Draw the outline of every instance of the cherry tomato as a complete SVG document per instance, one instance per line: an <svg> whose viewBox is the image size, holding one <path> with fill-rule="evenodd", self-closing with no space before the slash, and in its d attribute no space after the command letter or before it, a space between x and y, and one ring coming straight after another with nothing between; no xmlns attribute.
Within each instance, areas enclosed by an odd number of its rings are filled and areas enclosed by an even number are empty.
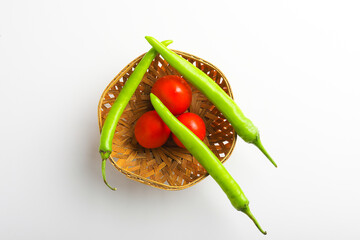
<svg viewBox="0 0 360 240"><path fill-rule="evenodd" d="M136 123L134 133L135 131L135 137L140 145L146 148L156 148L162 146L167 140L170 135L170 130L155 111L156 110L147 112L140 117Z"/></svg>
<svg viewBox="0 0 360 240"><path fill-rule="evenodd" d="M159 98L170 111L172 114L177 115L184 113L189 107L191 103L192 98L192 94L191 89L187 82L182 78L178 76L174 75L167 75L157 80L154 84L152 88L151 92Z"/></svg>
<svg viewBox="0 0 360 240"><path fill-rule="evenodd" d="M196 114L188 112L184 113L177 117L178 120L182 123L198 137L203 141L206 135L206 129L205 124L201 117ZM172 133L172 138L176 144L180 147L185 148L184 146L177 137L173 134Z"/></svg>

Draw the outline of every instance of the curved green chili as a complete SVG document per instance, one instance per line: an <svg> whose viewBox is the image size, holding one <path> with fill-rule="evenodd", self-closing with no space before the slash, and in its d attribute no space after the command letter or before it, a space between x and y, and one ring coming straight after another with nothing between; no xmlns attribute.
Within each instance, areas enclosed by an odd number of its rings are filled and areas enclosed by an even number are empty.
<svg viewBox="0 0 360 240"><path fill-rule="evenodd" d="M239 136L245 141L253 144L259 148L263 153L272 163L276 167L278 167L264 148L260 140L259 130L255 126L242 112L236 103L209 77L203 72L195 66L169 49L154 38L147 35L146 39L164 58L167 62L177 70L187 80L203 93L223 114L232 125Z"/></svg>
<svg viewBox="0 0 360 240"><path fill-rule="evenodd" d="M177 119L155 95L151 93L150 96L151 102L156 111L171 131L183 144L195 158L200 163L219 185L225 193L235 208L243 212L250 217L260 231L264 234L267 234L262 229L257 221L249 209L249 202L242 190L223 165L210 149L199 138Z"/></svg>
<svg viewBox="0 0 360 240"><path fill-rule="evenodd" d="M105 171L106 161L109 158L112 151L112 142L116 128L118 122L124 110L134 93L151 63L157 54L156 50L153 48L147 52L138 64L133 72L130 76L121 90L116 100L112 106L107 116L101 132L100 145L99 150L102 160L102 173L103 179L106 185L112 190L116 190L116 188L112 188L108 183L107 184ZM172 43L172 39L161 42L166 46Z"/></svg>

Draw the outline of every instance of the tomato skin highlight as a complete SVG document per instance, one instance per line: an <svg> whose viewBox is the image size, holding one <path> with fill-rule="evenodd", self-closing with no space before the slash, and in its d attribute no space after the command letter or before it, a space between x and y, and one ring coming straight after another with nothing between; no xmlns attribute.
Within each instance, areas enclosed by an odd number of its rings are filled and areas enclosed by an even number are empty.
<svg viewBox="0 0 360 240"><path fill-rule="evenodd" d="M169 110L175 115L179 115L185 112L189 107L191 103L192 97L192 93L191 88L185 80L179 76L175 75L169 75L162 77L156 81L152 87L151 92L158 97Z"/></svg>
<svg viewBox="0 0 360 240"><path fill-rule="evenodd" d="M155 110L144 113L141 117L140 117L136 123L134 133L135 131L135 137L138 143L142 146L146 148L157 148L161 146L166 142L170 135L170 130L162 120L159 116Z"/></svg>
<svg viewBox="0 0 360 240"><path fill-rule="evenodd" d="M177 117L178 120L182 123L198 137L199 139L204 140L206 135L206 129L205 124L201 117L194 113L189 112L185 113L184 113ZM177 145L182 148L186 148L184 146L177 137L173 134L171 134L173 140L176 144Z"/></svg>

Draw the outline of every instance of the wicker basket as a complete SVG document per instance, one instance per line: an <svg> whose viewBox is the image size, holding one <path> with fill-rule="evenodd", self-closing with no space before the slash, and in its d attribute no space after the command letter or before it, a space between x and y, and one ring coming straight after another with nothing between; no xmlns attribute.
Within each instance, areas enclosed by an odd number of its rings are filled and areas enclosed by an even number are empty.
<svg viewBox="0 0 360 240"><path fill-rule="evenodd" d="M187 150L177 147L170 137L166 144L159 148L153 149L145 149L138 144L134 135L134 124L141 115L148 111L153 110L149 96L153 83L159 78L166 75L181 75L172 67L159 55L154 60L142 80L134 95L125 109L117 126L113 142L113 151L110 158L111 163L121 172L129 178L151 186L167 190L178 190L187 188L197 183L209 175L206 171ZM225 162L231 154L236 142L236 135L234 129L230 124L210 101L201 93L190 84L193 95L192 102L189 111L197 114L204 120L206 127L206 137L204 141L220 160L221 162ZM101 97L98 108L98 118L100 131L108 113L118 94L138 63L144 55L143 54L127 65L110 83L106 88ZM230 86L226 78L221 71L211 64L193 55L174 50L178 54L192 63L204 72L211 78L231 97L233 97Z"/></svg>

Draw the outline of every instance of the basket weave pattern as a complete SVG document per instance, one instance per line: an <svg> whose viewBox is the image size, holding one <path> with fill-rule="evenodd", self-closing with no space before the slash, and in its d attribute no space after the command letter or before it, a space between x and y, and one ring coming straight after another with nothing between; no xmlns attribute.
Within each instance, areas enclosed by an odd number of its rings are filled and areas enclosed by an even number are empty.
<svg viewBox="0 0 360 240"><path fill-rule="evenodd" d="M110 158L111 163L121 172L131 179L159 188L169 190L178 190L186 188L195 184L203 179L208 175L206 171L187 150L177 147L170 137L166 144L159 148L153 149L146 149L138 144L134 135L134 129L136 121L143 114L148 111L153 110L149 96L152 86L156 80L165 75L181 75L172 67L159 55L158 55L151 64L148 71L144 76L134 95L125 109L117 126L113 142L113 151ZM189 84L192 89L192 102L188 111L198 114L204 120L207 132L204 142L222 162L226 161L230 155L235 145L236 139L236 135L233 128L230 124L210 101L200 92ZM103 93L100 100L98 110L98 116L100 131L108 113L118 94L138 63L144 55L144 53L130 63L112 80ZM182 52L173 50L178 54L199 68L218 84L231 98L232 96L231 88L224 75L213 65L195 56Z"/></svg>

